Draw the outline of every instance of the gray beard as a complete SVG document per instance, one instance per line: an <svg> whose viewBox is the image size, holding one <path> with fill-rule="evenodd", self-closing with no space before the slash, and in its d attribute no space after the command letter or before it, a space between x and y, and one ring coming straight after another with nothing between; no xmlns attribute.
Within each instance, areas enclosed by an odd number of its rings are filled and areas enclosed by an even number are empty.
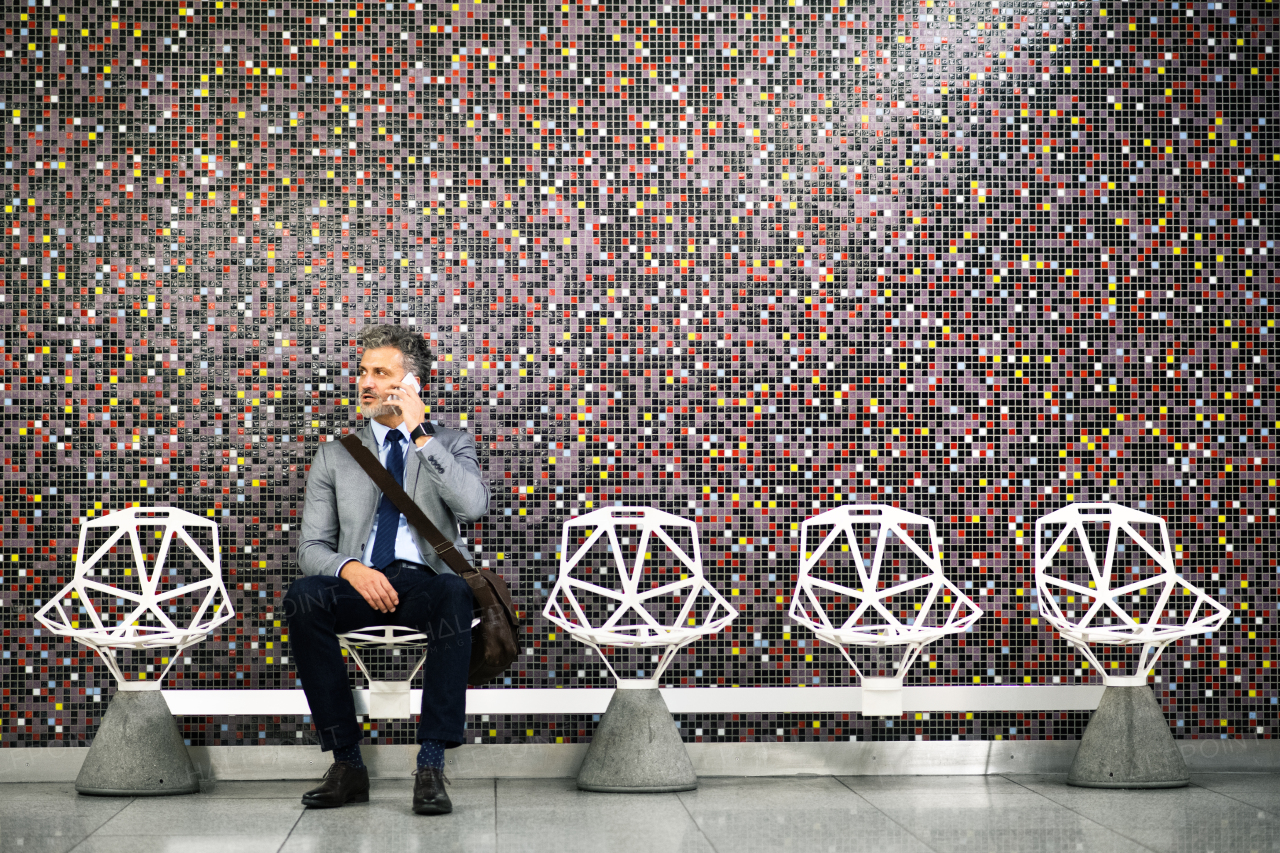
<svg viewBox="0 0 1280 853"><path fill-rule="evenodd" d="M370 419L374 419L387 416L399 415L402 411L394 404L386 402L380 402L367 407L364 411L365 416Z"/></svg>

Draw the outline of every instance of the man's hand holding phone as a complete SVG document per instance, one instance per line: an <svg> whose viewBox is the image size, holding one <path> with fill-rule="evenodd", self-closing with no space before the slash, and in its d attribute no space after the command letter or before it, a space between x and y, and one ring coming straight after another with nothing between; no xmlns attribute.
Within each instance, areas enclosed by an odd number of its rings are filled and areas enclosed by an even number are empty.
<svg viewBox="0 0 1280 853"><path fill-rule="evenodd" d="M390 389L390 398L398 404L406 427L411 432L425 421L425 405L419 395L421 388L416 378L411 374L407 373L400 383Z"/></svg>

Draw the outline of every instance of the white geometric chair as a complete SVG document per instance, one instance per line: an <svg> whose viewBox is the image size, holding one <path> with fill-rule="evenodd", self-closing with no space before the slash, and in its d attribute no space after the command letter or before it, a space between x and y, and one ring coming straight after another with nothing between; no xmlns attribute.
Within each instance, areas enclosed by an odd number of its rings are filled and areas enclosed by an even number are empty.
<svg viewBox="0 0 1280 853"><path fill-rule="evenodd" d="M1149 788L1180 787L1189 784L1188 770L1153 691L1147 688L1147 680L1162 651L1174 640L1219 629L1229 614L1228 609L1178 575L1166 524L1160 517L1112 503L1071 504L1036 521L1034 546L1038 608L1042 617L1101 674L1105 688L1100 705L1088 724L1067 779L1070 785L1109 788ZM1140 647L1132 669L1112 675L1094 646Z"/></svg>
<svg viewBox="0 0 1280 853"><path fill-rule="evenodd" d="M820 641L836 646L861 679L863 716L896 716L902 713L902 686L904 676L925 645L944 636L968 630L983 614L979 606L943 575L940 545L933 520L890 506L873 504L834 508L809 519L801 524L801 565L789 612L792 619L810 629ZM866 676L848 652L850 646L869 648L905 647L892 677ZM854 584L843 584L820 576L831 559L852 559L856 577ZM927 552L912 536L908 527L927 530ZM834 616L829 610L843 598L849 601L848 612ZM869 561L863 539L875 537Z"/></svg>
<svg viewBox="0 0 1280 853"><path fill-rule="evenodd" d="M596 651L617 681L617 688L594 734L577 779L579 789L608 792L669 792L696 789L698 779L657 684L679 650L703 636L723 630L739 613L705 578L697 526L691 522L653 508L613 507L598 510L564 522L559 561L559 573L542 615L569 635ZM647 678L620 678L601 646L665 649ZM634 535L634 553L628 553Z"/></svg>
<svg viewBox="0 0 1280 853"><path fill-rule="evenodd" d="M53 633L75 640L97 651L123 690L159 690L162 680L182 650L205 639L210 632L235 616L222 576L217 523L177 509L158 507L120 510L82 523L73 576L70 582L38 610L35 618ZM129 681L120 667L116 652L123 650L146 650L172 646L176 650L167 666L150 680L141 672L137 681ZM165 572L175 542L191 552L193 569L203 568L202 577L178 584L176 575ZM132 557L131 565L116 565L103 571L101 581L94 576L96 568L121 546L121 539L126 540ZM148 553L139 536L139 528L153 528L160 540L149 565ZM194 540L188 529L202 529L212 535L212 555ZM86 554L89 534L100 529L111 533L91 554ZM113 615L111 599L127 601Z"/></svg>
<svg viewBox="0 0 1280 853"><path fill-rule="evenodd" d="M369 682L367 707L363 709L371 718L386 719L405 719L412 716L411 683L426 661L429 643L429 636L396 624L365 627L337 635L340 645L356 663ZM417 650L418 658L408 676L402 679L379 679L374 677L361 652L374 649L390 650L395 657L402 650ZM479 618L473 618L471 628L479 624ZM357 713L362 710L357 701Z"/></svg>
<svg viewBox="0 0 1280 853"><path fill-rule="evenodd" d="M1046 621L1102 675L1104 686L1144 686L1162 651L1177 639L1216 630L1230 614L1228 609L1177 574L1165 519L1114 503L1071 504L1035 521L1036 584L1040 613ZM1089 644L1141 647L1133 672L1112 675ZM1100 562L1089 533L1091 527L1106 534L1106 550ZM1077 549L1085 564L1064 556ZM1144 526L1159 537L1154 543L1143 531ZM1045 534L1060 524L1062 528L1049 538Z"/></svg>
<svg viewBox="0 0 1280 853"><path fill-rule="evenodd" d="M116 679L119 687L100 723L99 730L75 785L80 792L113 795L150 795L198 791L198 780L175 722L160 691L162 680L183 651L235 616L222 576L218 527L214 521L166 506L120 510L82 523L72 580L37 611L36 620L51 632L93 648ZM167 665L150 679L144 670L133 680L128 679L121 664L120 652L146 652L172 647ZM106 534L102 541L89 541L98 534ZM206 547L193 534L209 541ZM139 531L147 533L145 547Z"/></svg>
<svg viewBox="0 0 1280 853"><path fill-rule="evenodd" d="M542 612L545 618L598 653L623 690L653 688L680 649L706 635L720 631L739 613L705 578L696 524L653 508L607 507L566 521L563 526L558 577ZM616 673L600 646L665 649L650 678L625 680ZM664 546L682 567L681 576L665 582L655 581L646 575L652 565L652 550L656 542ZM634 527L638 541L630 558L619 540L618 527ZM687 550L670 534L682 530L692 545ZM594 552L603 539L609 548L607 557ZM571 547L570 537L585 536L583 544Z"/></svg>

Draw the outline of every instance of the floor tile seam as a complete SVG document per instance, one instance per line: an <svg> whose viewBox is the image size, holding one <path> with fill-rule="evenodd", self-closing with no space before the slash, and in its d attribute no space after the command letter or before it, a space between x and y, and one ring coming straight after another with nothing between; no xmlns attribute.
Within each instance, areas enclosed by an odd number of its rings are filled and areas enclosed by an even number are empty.
<svg viewBox="0 0 1280 853"><path fill-rule="evenodd" d="M308 810L304 807L298 814L294 822L276 850L276 853L281 853L291 838L293 833L297 828L302 818Z"/></svg>
<svg viewBox="0 0 1280 853"><path fill-rule="evenodd" d="M1214 794L1224 797L1240 804L1257 810L1275 819L1280 819L1280 811L1262 807L1237 798L1230 793L1215 790L1192 784L1193 787L1197 787Z"/></svg>
<svg viewBox="0 0 1280 853"><path fill-rule="evenodd" d="M211 796L202 797L203 802L270 802L276 801L287 802L294 800L294 796Z"/></svg>
<svg viewBox="0 0 1280 853"><path fill-rule="evenodd" d="M940 853L938 849L928 843L909 828L898 821L849 785L842 777L836 776L835 780L852 794L916 840L928 850Z"/></svg>
<svg viewBox="0 0 1280 853"><path fill-rule="evenodd" d="M77 842L73 847L69 848L68 853L76 853L76 851L81 849L89 839L90 836L86 836L86 837Z"/></svg>
<svg viewBox="0 0 1280 853"><path fill-rule="evenodd" d="M103 827L109 824L127 808L138 801L138 797L129 797L129 801L117 809L107 818L98 825L96 826L82 839L77 841L76 846L71 849L73 850L81 846L86 841L91 839ZM82 797L83 794L76 793L77 797ZM102 838L109 838L105 834ZM102 798L94 798L98 800Z"/></svg>
<svg viewBox="0 0 1280 853"><path fill-rule="evenodd" d="M1053 805L1072 813L1108 832L1130 841L1146 850L1152 851L1152 853L1162 853L1158 849L1151 846L1118 830L1096 820L1063 803L1057 801L1040 792L1023 785L1015 779L1010 778L1011 774L997 774L1009 781L1037 795Z"/></svg>
<svg viewBox="0 0 1280 853"><path fill-rule="evenodd" d="M496 775L493 779L493 785L494 797L493 801L494 815L493 823L494 835L494 851L501 849L499 832L500 820L500 802L499 793L500 783L504 780Z"/></svg>
<svg viewBox="0 0 1280 853"><path fill-rule="evenodd" d="M689 808L682 795L683 792L676 792L676 798L690 819L710 848L715 853L719 853L719 850Z"/></svg>
<svg viewBox="0 0 1280 853"><path fill-rule="evenodd" d="M93 833L95 833L104 827L120 813L129 806L129 803L125 803L124 806L121 806L107 818L98 825L86 833L82 839L77 841L72 847L68 848L67 853L74 853L74 850L81 848L84 842L93 838ZM136 797L129 798L129 802L133 802ZM80 797L78 793L76 797Z"/></svg>

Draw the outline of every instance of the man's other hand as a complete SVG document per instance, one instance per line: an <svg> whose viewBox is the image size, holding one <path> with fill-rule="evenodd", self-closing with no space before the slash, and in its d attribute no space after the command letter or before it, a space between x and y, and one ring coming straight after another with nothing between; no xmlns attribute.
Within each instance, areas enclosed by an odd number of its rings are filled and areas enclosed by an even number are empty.
<svg viewBox="0 0 1280 853"><path fill-rule="evenodd" d="M398 604L398 594L382 572L353 560L345 565L340 572L340 577L348 581L362 596L371 608L383 613L393 612Z"/></svg>

